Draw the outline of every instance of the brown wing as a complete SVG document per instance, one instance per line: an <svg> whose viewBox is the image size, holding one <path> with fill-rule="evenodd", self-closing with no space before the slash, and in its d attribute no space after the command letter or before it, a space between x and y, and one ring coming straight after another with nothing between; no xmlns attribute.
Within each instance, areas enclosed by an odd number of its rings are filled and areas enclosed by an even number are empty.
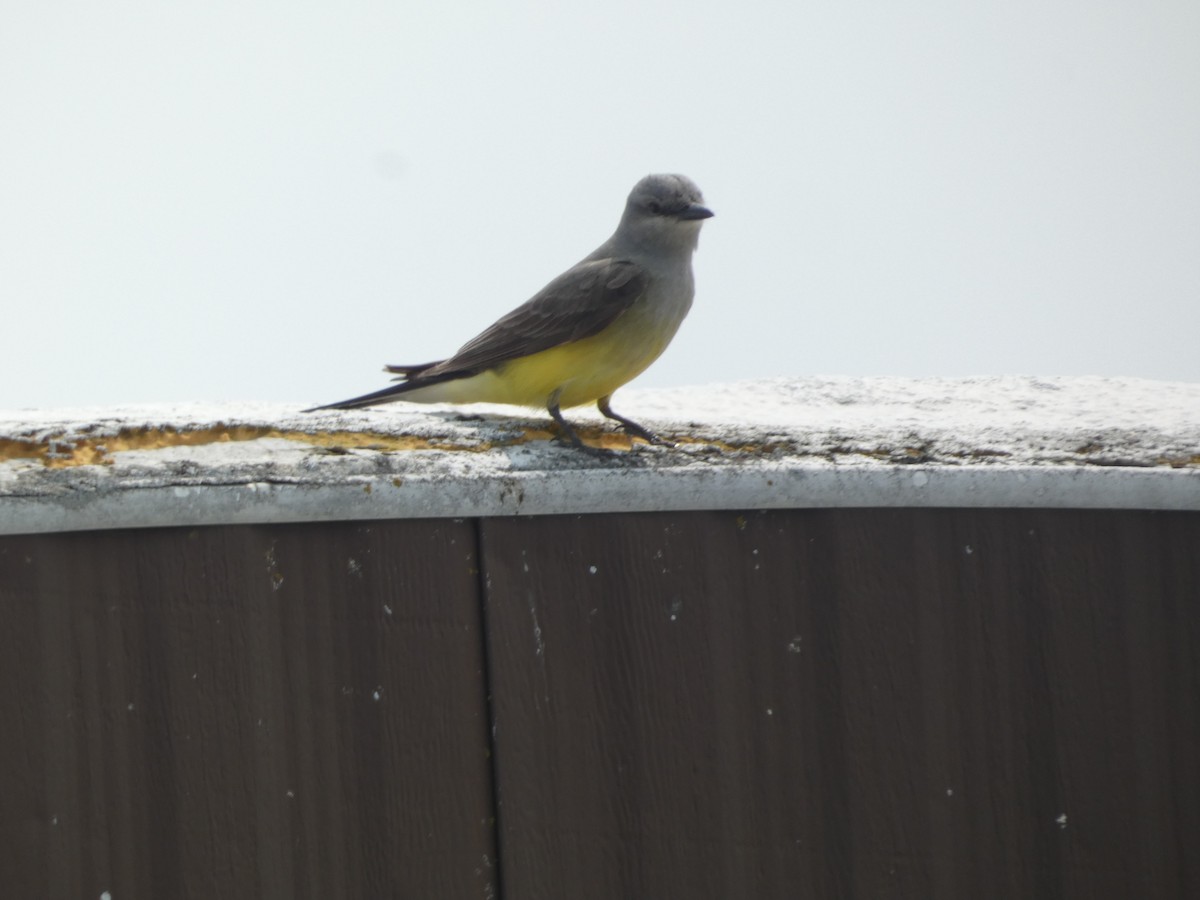
<svg viewBox="0 0 1200 900"><path fill-rule="evenodd" d="M602 259L580 263L551 282L527 302L501 319L461 348L453 357L420 372L420 376L480 371L509 360L529 355L596 334L610 324L644 294L649 278L642 267L629 261Z"/></svg>

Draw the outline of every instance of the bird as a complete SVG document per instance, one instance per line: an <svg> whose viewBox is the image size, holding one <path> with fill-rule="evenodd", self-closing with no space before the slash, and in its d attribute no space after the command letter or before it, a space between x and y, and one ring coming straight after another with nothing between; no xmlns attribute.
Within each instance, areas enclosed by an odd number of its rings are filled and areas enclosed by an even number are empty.
<svg viewBox="0 0 1200 900"><path fill-rule="evenodd" d="M306 410L353 409L398 401L464 403L485 402L545 408L571 446L591 451L562 414L562 409L595 403L599 411L629 434L652 444L668 444L648 429L611 409L612 393L644 371L665 350L692 306L694 291L692 260L703 221L713 216L695 182L681 174L651 174L633 186L615 232L594 251L548 283L530 299L494 323L447 359L421 364L384 366L398 383L364 395Z"/></svg>

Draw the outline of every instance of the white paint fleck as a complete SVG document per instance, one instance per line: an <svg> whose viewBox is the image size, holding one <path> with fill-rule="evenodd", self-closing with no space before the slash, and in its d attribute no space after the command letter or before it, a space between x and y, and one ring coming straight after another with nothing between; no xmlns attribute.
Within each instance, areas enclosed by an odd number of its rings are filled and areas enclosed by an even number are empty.
<svg viewBox="0 0 1200 900"><path fill-rule="evenodd" d="M131 702L127 706L127 710L132 712L135 708L135 704Z"/></svg>
<svg viewBox="0 0 1200 900"><path fill-rule="evenodd" d="M953 788L947 788L946 791L946 795L949 797L953 796L954 793Z"/></svg>
<svg viewBox="0 0 1200 900"><path fill-rule="evenodd" d="M773 708L767 708L766 710L766 714L768 717L773 716Z"/></svg>
<svg viewBox="0 0 1200 900"><path fill-rule="evenodd" d="M1065 829L1067 826L1067 816L1065 813L1061 813L1055 820L1061 829Z"/></svg>
<svg viewBox="0 0 1200 900"><path fill-rule="evenodd" d="M589 573L594 575L598 571L596 565L591 565L593 566L589 566Z"/></svg>
<svg viewBox="0 0 1200 900"><path fill-rule="evenodd" d="M112 900L112 893L106 890L99 895L99 900Z"/></svg>
<svg viewBox="0 0 1200 900"><path fill-rule="evenodd" d="M974 553L973 547L970 545L966 545L964 549L966 554L970 555Z"/></svg>
<svg viewBox="0 0 1200 900"><path fill-rule="evenodd" d="M349 558L347 564L348 574L361 578L362 576L362 566L358 561L353 558Z"/></svg>
<svg viewBox="0 0 1200 900"><path fill-rule="evenodd" d="M381 698L383 689L380 685L373 691L372 697L377 703Z"/></svg>
<svg viewBox="0 0 1200 900"><path fill-rule="evenodd" d="M278 568L275 553L275 546L273 543L265 554L267 572L269 576L273 593L281 588L284 579Z"/></svg>
<svg viewBox="0 0 1200 900"><path fill-rule="evenodd" d="M530 610L533 628L533 633L535 640L535 654L539 657L544 656L545 648L544 642L542 636L542 631L538 619L535 605L531 601Z"/></svg>
<svg viewBox="0 0 1200 900"><path fill-rule="evenodd" d="M797 654L801 653L802 645L802 635L795 635L789 642L787 646L787 652Z"/></svg>
<svg viewBox="0 0 1200 900"><path fill-rule="evenodd" d="M175 497L179 499L186 498L191 492L188 487L177 486L174 487L172 492Z"/></svg>
<svg viewBox="0 0 1200 900"><path fill-rule="evenodd" d="M50 816L50 824L53 826L57 826L59 821L57 814Z"/></svg>
<svg viewBox="0 0 1200 900"><path fill-rule="evenodd" d="M385 603L382 608L386 615L391 616L393 613L391 606Z"/></svg>
<svg viewBox="0 0 1200 900"><path fill-rule="evenodd" d="M927 485L929 478L926 473L918 471L912 475L912 484L918 488L922 488Z"/></svg>

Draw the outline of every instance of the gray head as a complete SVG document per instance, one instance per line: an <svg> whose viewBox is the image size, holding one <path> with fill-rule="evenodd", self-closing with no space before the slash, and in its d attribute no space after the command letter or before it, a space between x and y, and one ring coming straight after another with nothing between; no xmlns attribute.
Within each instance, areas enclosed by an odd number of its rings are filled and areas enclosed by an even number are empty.
<svg viewBox="0 0 1200 900"><path fill-rule="evenodd" d="M704 204L701 192L695 183L685 176L674 174L647 175L635 185L628 198L625 210L614 239L624 245L641 248L682 249L689 251L695 249L702 220L714 215Z"/></svg>

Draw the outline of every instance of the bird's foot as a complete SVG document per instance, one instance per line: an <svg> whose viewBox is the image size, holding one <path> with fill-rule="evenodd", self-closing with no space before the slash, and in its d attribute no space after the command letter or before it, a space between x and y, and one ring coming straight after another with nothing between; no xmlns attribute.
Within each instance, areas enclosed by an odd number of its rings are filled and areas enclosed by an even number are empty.
<svg viewBox="0 0 1200 900"><path fill-rule="evenodd" d="M604 397L597 402L597 406L602 415L618 423L626 433L633 437L639 438L652 445L668 447L675 447L675 444L660 437L635 421L616 413L611 409L609 397Z"/></svg>
<svg viewBox="0 0 1200 900"><path fill-rule="evenodd" d="M649 444L669 448L674 448L677 446L674 442L667 440L648 430L634 423L622 425L624 431L633 437L637 437Z"/></svg>

